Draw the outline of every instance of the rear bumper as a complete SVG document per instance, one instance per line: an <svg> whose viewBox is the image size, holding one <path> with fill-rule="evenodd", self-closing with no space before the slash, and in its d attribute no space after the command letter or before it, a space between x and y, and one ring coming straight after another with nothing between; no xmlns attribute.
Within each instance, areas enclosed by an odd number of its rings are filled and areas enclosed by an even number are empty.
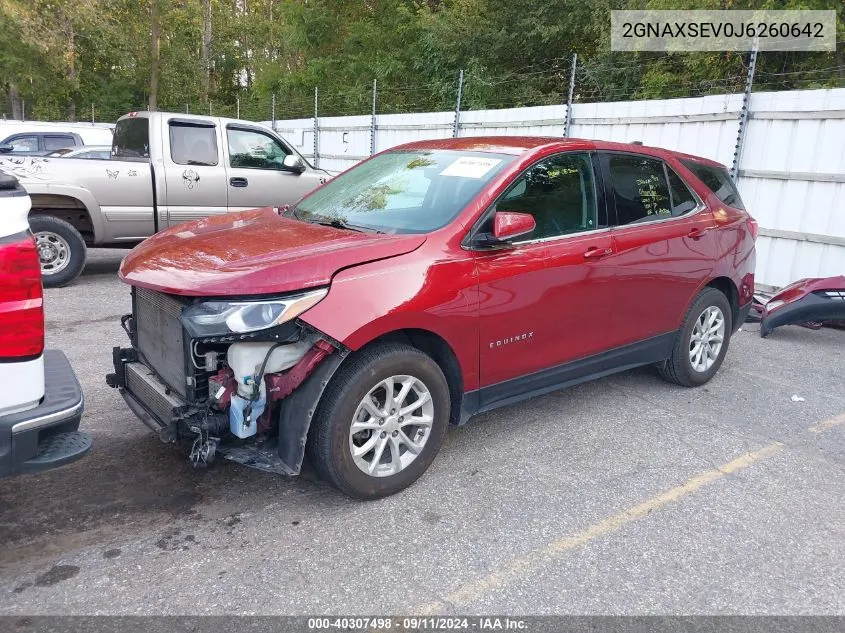
<svg viewBox="0 0 845 633"><path fill-rule="evenodd" d="M77 432L84 407L83 393L69 362L61 351L49 350L44 352L45 395L39 406L26 411L0 417L0 476L6 476L38 472L67 464L84 456L91 449L91 439L86 434Z"/></svg>

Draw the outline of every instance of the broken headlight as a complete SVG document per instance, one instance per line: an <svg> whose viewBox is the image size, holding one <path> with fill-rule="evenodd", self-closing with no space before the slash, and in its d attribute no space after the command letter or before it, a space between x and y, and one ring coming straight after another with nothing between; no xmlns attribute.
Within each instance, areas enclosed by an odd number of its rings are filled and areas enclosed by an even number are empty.
<svg viewBox="0 0 845 633"><path fill-rule="evenodd" d="M317 303L326 296L328 289L325 288L280 298L249 301L220 301L216 300L200 302L185 309L180 319L191 336L195 338L240 333L249 333L274 327L295 318Z"/></svg>

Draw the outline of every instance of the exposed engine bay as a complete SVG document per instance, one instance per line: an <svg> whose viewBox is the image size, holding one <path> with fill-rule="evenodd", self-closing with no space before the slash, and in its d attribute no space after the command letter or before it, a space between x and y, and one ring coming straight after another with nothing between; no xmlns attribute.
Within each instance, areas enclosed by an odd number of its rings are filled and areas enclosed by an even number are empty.
<svg viewBox="0 0 845 633"><path fill-rule="evenodd" d="M118 388L132 411L165 442L190 441L189 459L197 467L207 466L219 453L231 460L268 471L291 475L299 473L310 420L325 386L347 351L338 343L295 318L325 295L325 290L315 290L277 298L222 301L186 298L133 286L133 312L120 320L133 345L112 350L115 373L107 375L108 385Z"/></svg>

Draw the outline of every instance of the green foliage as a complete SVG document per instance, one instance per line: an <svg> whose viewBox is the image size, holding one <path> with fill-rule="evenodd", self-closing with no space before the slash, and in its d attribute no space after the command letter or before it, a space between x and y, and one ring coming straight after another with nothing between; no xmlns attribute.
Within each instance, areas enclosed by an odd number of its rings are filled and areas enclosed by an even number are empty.
<svg viewBox="0 0 845 633"><path fill-rule="evenodd" d="M830 8L828 0L471 0L0 0L0 113L12 114L10 99L15 88L26 103L27 118L91 118L113 120L125 112L146 107L153 86L159 109L230 115L244 118L269 119L271 98L275 94L277 118L309 117L313 114L314 86L320 86L320 115L369 113L373 79L378 79L378 112L449 110L454 107L458 70L465 70L464 109L561 103L566 98L572 52L579 56L575 98L584 101L686 96L740 91L745 81L747 53L666 54L610 52L609 25L611 8ZM755 85L761 90L845 86L845 56L841 42L836 53L761 53ZM208 78L203 57L204 3L211 4ZM158 82L151 81L156 66L152 39L154 6L158 14ZM845 38L845 3L836 3L841 40Z"/></svg>

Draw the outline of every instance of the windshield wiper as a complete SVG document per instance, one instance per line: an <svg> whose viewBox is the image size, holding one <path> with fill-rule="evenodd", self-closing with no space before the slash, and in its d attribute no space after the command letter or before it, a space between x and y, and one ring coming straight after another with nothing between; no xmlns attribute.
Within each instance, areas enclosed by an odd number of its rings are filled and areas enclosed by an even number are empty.
<svg viewBox="0 0 845 633"><path fill-rule="evenodd" d="M359 226L350 224L345 221L338 218L318 217L307 218L305 221L312 223L330 227L348 230L365 233L372 233L383 234L383 231L368 227Z"/></svg>

